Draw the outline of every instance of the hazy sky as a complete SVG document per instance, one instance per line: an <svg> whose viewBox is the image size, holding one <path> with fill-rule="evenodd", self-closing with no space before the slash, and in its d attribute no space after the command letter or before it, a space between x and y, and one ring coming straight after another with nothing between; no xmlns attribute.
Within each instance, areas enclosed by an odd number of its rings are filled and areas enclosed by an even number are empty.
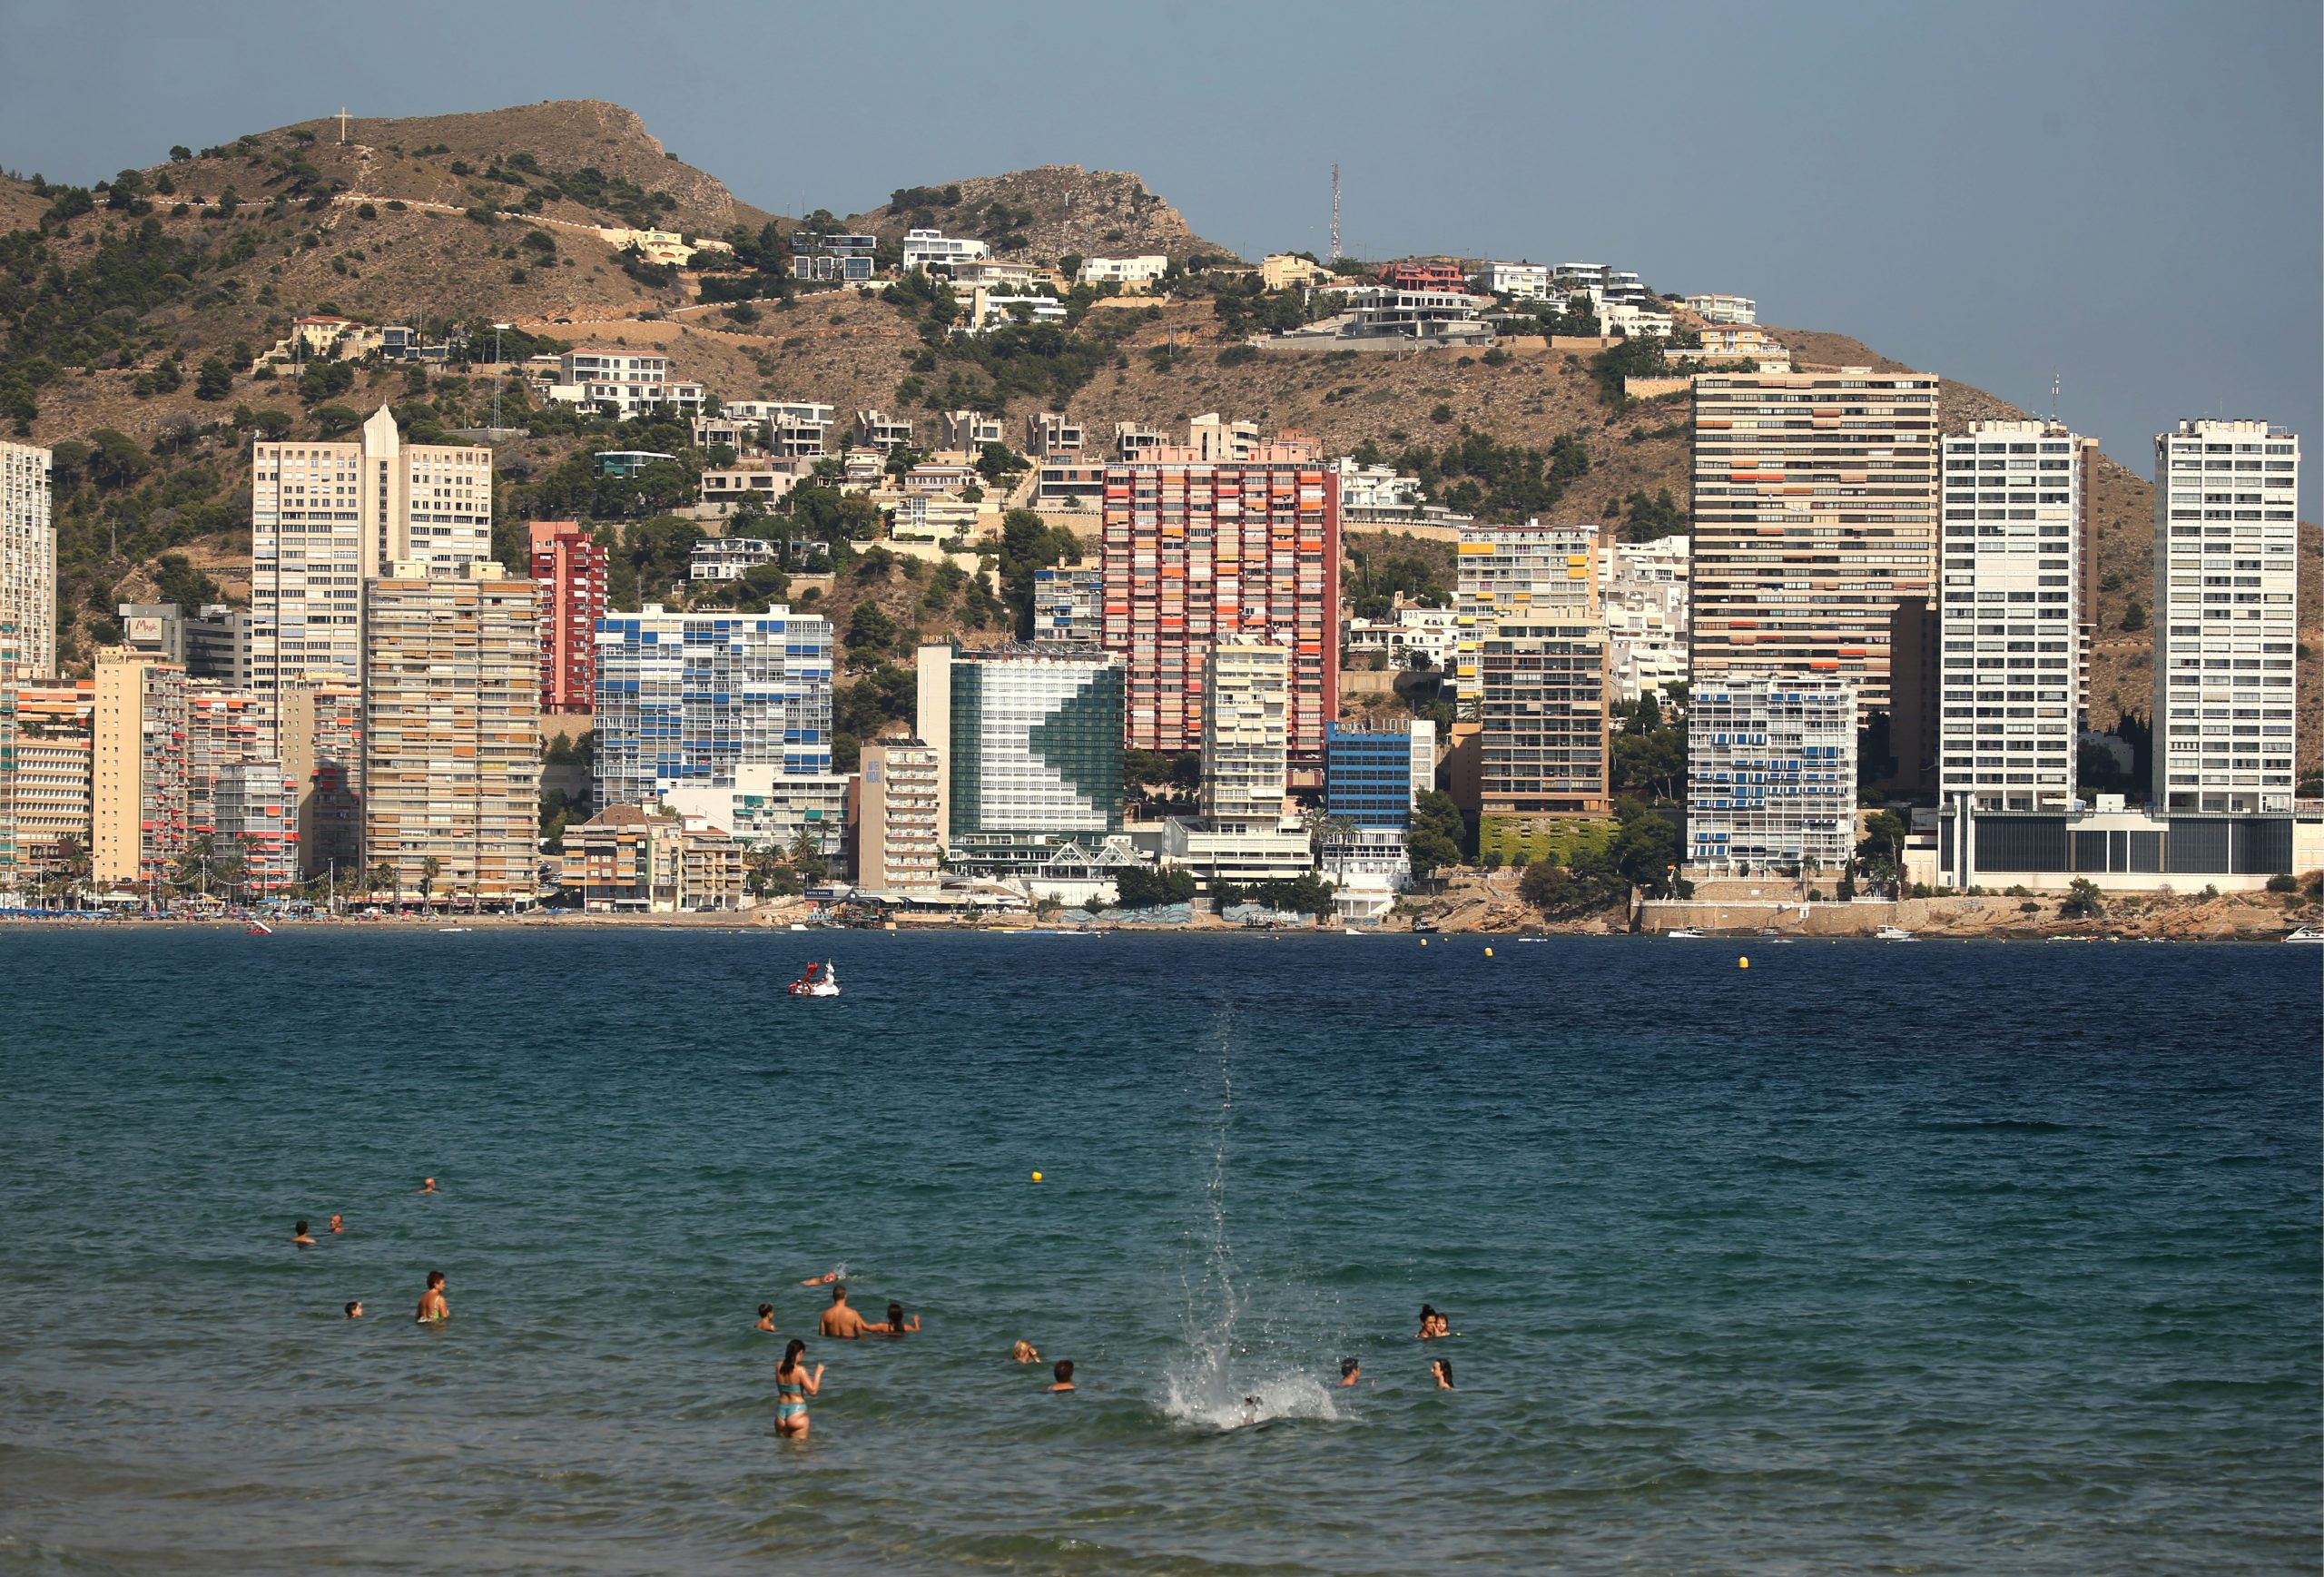
<svg viewBox="0 0 2324 1577"><path fill-rule="evenodd" d="M14 59L0 103L0 166L79 182L340 107L369 116L436 113L563 97L606 98L634 108L669 148L762 207L862 211L896 187L1058 162L1137 171L1205 236L1245 252L1325 246L1331 163L1342 165L1347 250L1366 256L1433 251L1630 267L1659 290L1739 291L1759 299L1763 321L1851 333L1884 353L2038 408L2059 375L2062 415L2136 471L2152 473L2152 435L2182 415L2259 416L2298 428L2308 448L2302 515L2317 519L2324 433L2324 172L2319 5L2305 3L1902 5L1289 3L1010 4L513 4L0 0L0 30Z"/></svg>

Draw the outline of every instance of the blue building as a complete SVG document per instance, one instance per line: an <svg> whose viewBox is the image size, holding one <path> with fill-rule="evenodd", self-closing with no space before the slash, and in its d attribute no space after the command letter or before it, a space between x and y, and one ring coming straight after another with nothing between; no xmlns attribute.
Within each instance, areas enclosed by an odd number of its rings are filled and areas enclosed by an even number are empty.
<svg viewBox="0 0 2324 1577"><path fill-rule="evenodd" d="M1334 723L1325 724L1325 811L1328 815L1348 818L1360 827L1408 828L1416 793L1434 781L1433 723L1416 719L1409 730L1359 731Z"/></svg>
<svg viewBox="0 0 2324 1577"><path fill-rule="evenodd" d="M597 806L640 803L669 787L734 787L740 765L774 765L784 777L828 774L832 767L832 633L829 620L772 605L764 614L716 611L670 613L650 603L638 614L611 614L597 623L594 772Z"/></svg>

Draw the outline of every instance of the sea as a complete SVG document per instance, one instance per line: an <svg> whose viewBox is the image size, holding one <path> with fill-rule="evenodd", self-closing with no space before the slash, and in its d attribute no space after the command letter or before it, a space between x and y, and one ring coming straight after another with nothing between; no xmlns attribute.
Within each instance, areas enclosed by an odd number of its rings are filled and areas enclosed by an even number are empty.
<svg viewBox="0 0 2324 1577"><path fill-rule="evenodd" d="M12 930L0 937L0 1564L6 1572L2150 1573L2317 1572L2321 1559L2320 950L2264 945L2051 945L1439 936L918 934L616 928L446 932L380 928ZM901 1340L822 1341L822 1273L837 1268L872 1318L896 1301L923 1324ZM774 1367L793 1336L825 1370L803 1443L773 1434ZM843 994L795 1000L784 983L828 958ZM441 1269L452 1319L414 1324L426 1273ZM1445 1312L1452 1336L1415 1340L1422 1305ZM1054 1359L1076 1364L1075 1392L1048 1393Z"/></svg>

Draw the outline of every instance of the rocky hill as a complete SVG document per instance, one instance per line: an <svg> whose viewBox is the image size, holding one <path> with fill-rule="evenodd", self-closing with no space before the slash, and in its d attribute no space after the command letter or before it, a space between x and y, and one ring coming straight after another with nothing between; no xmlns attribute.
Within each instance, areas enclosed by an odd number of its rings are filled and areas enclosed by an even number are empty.
<svg viewBox="0 0 2324 1577"><path fill-rule="evenodd" d="M254 374L250 362L300 312L329 310L380 320L510 321L549 344L588 339L667 349L680 372L728 399L787 396L911 415L932 443L936 411L966 403L1006 412L1014 439L1033 409L1066 409L1100 448L1116 420L1173 428L1205 410L1314 434L1334 451L1374 453L1422 471L1440 497L1466 508L1596 520L1634 535L1683 527L1689 478L1686 398L1629 401L1581 354L1267 355L1246 350L1235 295L1119 299L1088 304L1071 331L1042 330L999 342L946 339L919 301L786 288L761 274L753 302L703 301L698 275L637 269L596 230L647 223L697 232L752 231L769 218L669 154L634 115L611 104L568 101L475 114L396 120L317 121L172 156L91 192L0 178L0 410L40 442L88 447L59 488L64 596L86 650L115 603L172 583L165 551L232 596L247 577L247 449L256 424L317 437L388 399L409 419L467 427L488 409L491 370L365 369L337 390ZM1132 174L1050 167L914 190L847 222L892 238L921 219L1045 261L1068 252L1222 254ZM2102 468L2097 722L2146 709L2152 680L2152 496L2146 478L2111 461ZM527 486L603 439L547 429L502 446L505 505L527 508ZM1804 364L1898 366L1856 340L1827 330L1776 329ZM889 612L932 635L959 626L899 572L878 583ZM2311 655L2324 600L2324 556L2311 527L2303 529L2301 603ZM1942 403L1947 423L2018 412L1984 391L1948 380ZM2324 706L2312 655L2300 670L2305 716Z"/></svg>
<svg viewBox="0 0 2324 1577"><path fill-rule="evenodd" d="M976 177L897 191L889 203L849 218L850 228L897 241L910 228L939 228L952 235L986 240L998 256L1054 261L1063 255L1129 256L1160 253L1180 261L1197 256L1232 258L1232 252L1195 234L1177 210L1146 188L1140 177L1126 172L1086 172L1077 165L1045 165L995 177Z"/></svg>

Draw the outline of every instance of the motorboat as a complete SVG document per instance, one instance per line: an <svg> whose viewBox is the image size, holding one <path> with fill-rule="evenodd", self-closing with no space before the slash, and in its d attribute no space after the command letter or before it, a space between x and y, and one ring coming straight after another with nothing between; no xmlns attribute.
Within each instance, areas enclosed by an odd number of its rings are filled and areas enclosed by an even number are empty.
<svg viewBox="0 0 2324 1577"><path fill-rule="evenodd" d="M1918 939L1908 930L1891 924L1880 926L1875 933L1875 939L1886 941L1914 941Z"/></svg>
<svg viewBox="0 0 2324 1577"><path fill-rule="evenodd" d="M2282 939L2288 943L2324 944L2324 927L2311 926L2302 926Z"/></svg>
<svg viewBox="0 0 2324 1577"><path fill-rule="evenodd" d="M800 978L788 986L788 994L796 997L835 997L841 993L841 987L836 979L835 970L830 960L819 964L810 961Z"/></svg>
<svg viewBox="0 0 2324 1577"><path fill-rule="evenodd" d="M1678 928L1663 933L1668 940L1697 940L1705 939L1708 933L1699 928L1689 926Z"/></svg>

